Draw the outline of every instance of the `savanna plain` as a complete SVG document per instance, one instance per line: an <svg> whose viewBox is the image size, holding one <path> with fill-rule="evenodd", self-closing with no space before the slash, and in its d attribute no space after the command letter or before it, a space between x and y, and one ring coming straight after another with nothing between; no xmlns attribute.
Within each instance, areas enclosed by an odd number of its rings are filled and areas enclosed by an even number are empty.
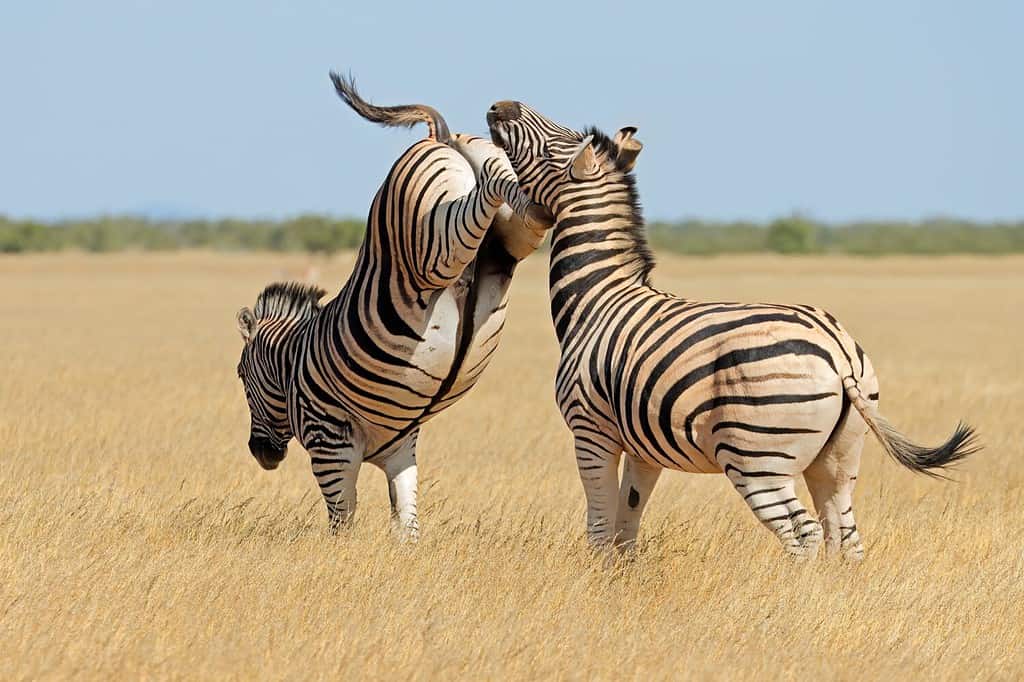
<svg viewBox="0 0 1024 682"><path fill-rule="evenodd" d="M802 563L788 560L722 477L664 473L648 506L636 555L610 566L587 550L583 537L584 500L567 434L551 395L557 352L547 308L546 257L539 253L519 268L502 346L481 382L468 397L425 427L419 444L422 540L402 546L390 535L386 481L375 467L363 467L355 526L331 538L307 456L295 443L279 471L263 472L247 452L248 412L235 369L241 345L233 315L268 282L309 273L307 256L177 253L0 257L0 678L390 678L555 679L727 678L746 679L1019 678L1024 671L1024 258L659 257L655 285L691 298L813 303L831 309L869 352L880 375L882 412L901 430L929 445L946 437L960 417L977 426L985 448L954 472L949 483L901 470L869 439L854 500L867 558L859 566L824 557ZM335 294L354 262L352 253L314 262L319 283Z"/></svg>

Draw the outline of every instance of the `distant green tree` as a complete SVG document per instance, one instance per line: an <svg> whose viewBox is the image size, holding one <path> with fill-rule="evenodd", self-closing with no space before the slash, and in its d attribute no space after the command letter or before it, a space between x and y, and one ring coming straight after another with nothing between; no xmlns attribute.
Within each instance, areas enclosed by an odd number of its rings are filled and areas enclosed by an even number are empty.
<svg viewBox="0 0 1024 682"><path fill-rule="evenodd" d="M1024 253L1024 222L977 223L951 218L936 218L918 222L880 221L828 225L797 215L777 220L767 225L748 222L720 222L691 219L679 222L653 222L645 228L654 250L694 255L765 252L794 253L823 252L865 255L974 253L983 254ZM360 246L366 229L361 220L342 219L310 214L283 221L224 219L216 220L156 221L130 216L106 216L89 219L48 222L12 219L0 215L0 254L74 249L101 252L129 249L155 250L186 249L297 251L329 254Z"/></svg>
<svg viewBox="0 0 1024 682"><path fill-rule="evenodd" d="M359 222L348 220L338 220L316 215L303 215L287 221L284 225L284 240L287 247L299 249L312 253L320 253L331 255L342 249L354 248L360 244L363 236L363 228Z"/></svg>
<svg viewBox="0 0 1024 682"><path fill-rule="evenodd" d="M19 222L13 222L0 217L0 252L9 253L17 253L27 251L41 251L50 250L56 246L56 236L48 225L31 221Z"/></svg>
<svg viewBox="0 0 1024 682"><path fill-rule="evenodd" d="M785 218L777 219L771 223L767 231L766 242L767 247L772 251L785 254L810 253L817 250L817 228L815 224L805 218L795 215Z"/></svg>

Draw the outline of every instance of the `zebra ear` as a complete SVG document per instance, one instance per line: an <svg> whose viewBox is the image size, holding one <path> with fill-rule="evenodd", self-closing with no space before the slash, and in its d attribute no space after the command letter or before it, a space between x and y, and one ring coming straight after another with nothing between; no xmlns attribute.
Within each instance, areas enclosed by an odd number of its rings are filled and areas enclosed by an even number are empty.
<svg viewBox="0 0 1024 682"><path fill-rule="evenodd" d="M599 169L595 152L591 143L593 139L593 135L587 135L574 151L570 157L568 162L570 177L579 180L587 179L595 175Z"/></svg>
<svg viewBox="0 0 1024 682"><path fill-rule="evenodd" d="M244 342L247 343L251 340L256 330L257 322L254 314L248 307L244 307L237 313L237 326Z"/></svg>
<svg viewBox="0 0 1024 682"><path fill-rule="evenodd" d="M636 160L643 147L642 143L633 137L638 129L632 126L627 126L620 129L616 135L614 141L618 149L616 160L617 165L619 169L625 172L631 171L635 166Z"/></svg>

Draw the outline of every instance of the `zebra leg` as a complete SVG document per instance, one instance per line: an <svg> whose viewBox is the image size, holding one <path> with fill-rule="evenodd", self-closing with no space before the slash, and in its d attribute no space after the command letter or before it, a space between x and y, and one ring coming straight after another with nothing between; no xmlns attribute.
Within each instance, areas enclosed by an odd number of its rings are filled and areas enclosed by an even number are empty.
<svg viewBox="0 0 1024 682"><path fill-rule="evenodd" d="M587 534L589 543L595 548L604 548L612 542L615 527L618 484L618 462L621 449L609 440L599 435L594 431L588 430L584 432L574 432L576 459L587 502Z"/></svg>
<svg viewBox="0 0 1024 682"><path fill-rule="evenodd" d="M362 457L352 446L332 447L320 447L310 449L312 469L326 503L330 531L335 534L341 527L350 523L354 517L357 498L356 485Z"/></svg>
<svg viewBox="0 0 1024 682"><path fill-rule="evenodd" d="M731 465L726 465L726 474L749 507L765 527L775 534L788 554L801 557L816 555L822 539L822 527L805 509L796 494L794 477L786 475L765 477L753 476Z"/></svg>
<svg viewBox="0 0 1024 682"><path fill-rule="evenodd" d="M432 234L444 235L448 245L436 259L417 268L415 284L422 287L444 287L454 283L463 273L466 267L476 256L481 244L499 213L504 202L528 229L541 234L552 225L552 220L546 210L531 202L520 189L517 177L505 155L495 148L497 154L484 161L477 178L477 187L461 197L440 203L425 218L426 226ZM526 251L516 250L526 256ZM504 212L506 219L511 214Z"/></svg>
<svg viewBox="0 0 1024 682"><path fill-rule="evenodd" d="M616 546L623 551L631 549L635 544L643 511L661 472L662 468L645 462L634 456L627 454L624 461L622 477L618 499L616 529Z"/></svg>
<svg viewBox="0 0 1024 682"><path fill-rule="evenodd" d="M858 414L852 410L833 437L818 456L803 473L824 529L824 539L827 553L841 552L845 559L856 561L863 559L864 551L853 513L852 498L857 477L867 428Z"/></svg>
<svg viewBox="0 0 1024 682"><path fill-rule="evenodd" d="M418 435L418 429L407 436L398 449L376 464L382 468L387 478L391 510L392 524L402 540L415 542L419 535L419 529L417 511L417 500L418 478L415 452Z"/></svg>
<svg viewBox="0 0 1024 682"><path fill-rule="evenodd" d="M491 229L498 231L509 253L519 260L533 252L543 240L545 232L553 226L553 218L547 210L531 201L519 187L518 178L505 152L487 140L457 133L449 144L467 160L477 177L478 187L482 189L482 195L494 206L505 204L498 212L495 223Z"/></svg>
<svg viewBox="0 0 1024 682"><path fill-rule="evenodd" d="M518 178L504 153L499 156L488 158L478 173L478 181L483 198L496 208L503 203L507 204L514 214L524 221L526 228L542 235L553 226L554 221L547 209L529 199L519 185Z"/></svg>

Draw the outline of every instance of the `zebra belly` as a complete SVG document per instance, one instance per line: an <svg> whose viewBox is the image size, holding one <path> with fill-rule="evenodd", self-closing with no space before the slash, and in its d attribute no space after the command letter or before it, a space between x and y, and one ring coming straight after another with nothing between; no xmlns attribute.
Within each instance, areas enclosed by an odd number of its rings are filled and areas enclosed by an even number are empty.
<svg viewBox="0 0 1024 682"><path fill-rule="evenodd" d="M472 269L472 278L465 296L464 315L470 315L460 332L467 337L459 340L463 354L455 359L459 364L450 387L439 406L443 408L457 400L473 387L487 366L498 346L506 317L508 291L516 262L497 240L489 240L481 249L476 260L467 270Z"/></svg>
<svg viewBox="0 0 1024 682"><path fill-rule="evenodd" d="M417 335L416 339L387 335L380 326L357 328L353 326L343 326L341 348L333 348L333 331L328 330L318 348L330 351L312 350L305 364L311 383L326 390L337 404L359 419L366 431L370 450L427 416L452 367L456 354L460 315L457 292L453 287L435 292L419 319L408 317L406 321ZM376 355L366 349L371 343L379 350Z"/></svg>
<svg viewBox="0 0 1024 682"><path fill-rule="evenodd" d="M418 371L406 371L406 378L410 387L418 391L433 394L438 390L443 379L448 376L456 357L459 340L461 313L461 304L458 285L442 290L437 293L423 325L422 341L411 349L410 362Z"/></svg>
<svg viewBox="0 0 1024 682"><path fill-rule="evenodd" d="M505 318L505 301L510 277L485 274L470 281L463 281L437 293L423 324L423 340L410 350L410 362L416 369L405 369L397 377L403 387L393 387L390 392L382 392L380 396L406 404L419 404L419 409L406 413L407 419L390 422L391 428L400 429L412 424L425 422L454 403L475 385L497 347ZM430 397L411 401L412 392Z"/></svg>

